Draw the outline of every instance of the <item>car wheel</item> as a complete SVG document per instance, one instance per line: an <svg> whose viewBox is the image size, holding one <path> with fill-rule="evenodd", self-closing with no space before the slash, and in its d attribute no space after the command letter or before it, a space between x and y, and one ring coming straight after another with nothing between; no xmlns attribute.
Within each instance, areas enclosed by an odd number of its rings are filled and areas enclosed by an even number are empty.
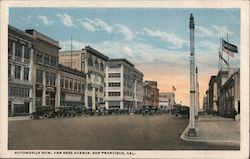
<svg viewBox="0 0 250 159"><path fill-rule="evenodd" d="M30 115L30 119L33 119L31 120L35 119L34 115Z"/></svg>
<svg viewBox="0 0 250 159"><path fill-rule="evenodd" d="M48 114L44 114L43 117L45 119L47 119L49 117Z"/></svg>

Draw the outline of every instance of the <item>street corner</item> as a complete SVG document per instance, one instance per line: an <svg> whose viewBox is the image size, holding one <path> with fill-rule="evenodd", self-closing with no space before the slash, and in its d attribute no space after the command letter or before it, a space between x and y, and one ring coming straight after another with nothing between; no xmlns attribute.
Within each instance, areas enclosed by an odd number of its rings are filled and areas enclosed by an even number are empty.
<svg viewBox="0 0 250 159"><path fill-rule="evenodd" d="M188 134L189 130L189 126L184 130L180 137L181 140L187 142L195 142L207 144L212 145L220 145L231 146L235 146L240 147L240 135L239 131L235 130L234 131L230 130L226 130L232 133L231 135L227 135L220 133L218 132L220 131L212 131L209 129L215 130L214 127L206 128L208 127L204 126L206 122L202 123L201 121L201 123L197 124L195 129L196 133L196 136L189 136ZM233 125L239 125L238 122L232 122L236 124ZM226 126L225 129L227 129ZM204 125L201 125L202 124Z"/></svg>

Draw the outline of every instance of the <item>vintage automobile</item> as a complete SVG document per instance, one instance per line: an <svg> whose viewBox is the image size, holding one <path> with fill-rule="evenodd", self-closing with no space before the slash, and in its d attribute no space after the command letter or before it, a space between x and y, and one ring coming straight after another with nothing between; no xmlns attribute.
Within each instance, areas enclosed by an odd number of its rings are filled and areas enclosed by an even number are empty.
<svg viewBox="0 0 250 159"><path fill-rule="evenodd" d="M77 117L81 116L85 116L86 114L86 109L84 105L80 105L78 106L73 106L74 114L74 116L79 116Z"/></svg>
<svg viewBox="0 0 250 159"><path fill-rule="evenodd" d="M37 119L42 118L44 119L52 117L53 114L55 110L53 106L51 105L44 105L46 106L42 106L36 107L36 111L30 114L30 118L33 119Z"/></svg>
<svg viewBox="0 0 250 159"><path fill-rule="evenodd" d="M177 117L189 117L189 107L187 106L178 105L174 105L174 110L176 118Z"/></svg>
<svg viewBox="0 0 250 159"><path fill-rule="evenodd" d="M145 105L145 107L144 105L141 111L141 112L143 116L150 116L148 115L154 116L155 114L156 108L150 105Z"/></svg>
<svg viewBox="0 0 250 159"><path fill-rule="evenodd" d="M72 106L61 106L56 108L54 113L53 115L54 117L63 118L67 118L72 117L76 115L76 112L74 111Z"/></svg>

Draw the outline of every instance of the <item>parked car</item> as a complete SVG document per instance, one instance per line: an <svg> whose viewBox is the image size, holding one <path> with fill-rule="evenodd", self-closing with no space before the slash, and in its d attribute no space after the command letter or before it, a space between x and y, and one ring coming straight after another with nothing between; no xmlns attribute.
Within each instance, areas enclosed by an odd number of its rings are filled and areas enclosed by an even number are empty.
<svg viewBox="0 0 250 159"><path fill-rule="evenodd" d="M52 116L55 110L53 106L49 105L44 105L46 106L42 106L36 107L35 112L33 112L30 114L30 118L33 119L44 118L42 119L48 118Z"/></svg>

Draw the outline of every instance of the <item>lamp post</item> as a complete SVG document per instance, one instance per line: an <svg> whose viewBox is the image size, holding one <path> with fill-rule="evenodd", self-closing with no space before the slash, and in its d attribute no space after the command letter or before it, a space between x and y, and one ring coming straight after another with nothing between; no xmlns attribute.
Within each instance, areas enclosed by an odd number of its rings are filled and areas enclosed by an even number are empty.
<svg viewBox="0 0 250 159"><path fill-rule="evenodd" d="M195 27L193 14L191 14L190 17L189 25L190 31L190 105L189 126L188 136L196 136L196 132L195 128L194 117L195 99L195 57L194 40L194 29Z"/></svg>

